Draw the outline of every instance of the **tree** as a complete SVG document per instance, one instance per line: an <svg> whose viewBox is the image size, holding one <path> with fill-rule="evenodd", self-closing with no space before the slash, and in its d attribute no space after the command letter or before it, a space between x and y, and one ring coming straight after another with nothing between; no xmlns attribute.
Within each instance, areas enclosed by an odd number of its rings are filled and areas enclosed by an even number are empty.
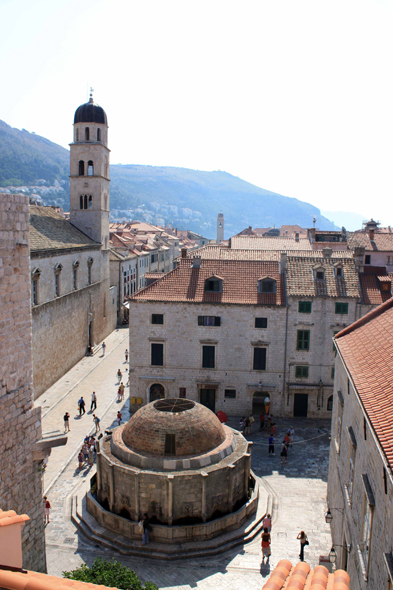
<svg viewBox="0 0 393 590"><path fill-rule="evenodd" d="M77 569L67 572L62 572L65 578L117 588L124 590L158 590L157 586L153 583L147 582L143 585L135 572L113 559L111 561L104 559L96 558L91 567L83 564Z"/></svg>

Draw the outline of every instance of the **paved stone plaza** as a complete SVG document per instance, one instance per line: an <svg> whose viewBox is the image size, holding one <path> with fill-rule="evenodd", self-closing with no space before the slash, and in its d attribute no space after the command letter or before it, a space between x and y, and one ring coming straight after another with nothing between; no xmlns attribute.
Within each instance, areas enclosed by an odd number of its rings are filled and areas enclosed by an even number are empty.
<svg viewBox="0 0 393 590"><path fill-rule="evenodd" d="M246 579L248 588L259 590L279 559L286 558L294 563L298 560L299 546L296 536L301 529L306 530L310 543L305 552L306 561L313 567L318 564L320 555L327 555L331 546L330 528L325 523L327 474L329 453L329 421L287 419L278 421L276 442L280 443L287 428L292 424L295 429L294 447L290 450L287 464L280 464L280 444L276 445L275 457L268 456L267 435L258 433L258 424L253 425L254 431L248 438L253 441L252 468L271 496L273 508L272 553L270 565L261 565L260 539L219 556L187 561L167 562L122 556L102 547L92 544L78 532L70 520L68 499L74 488L93 475L95 468L78 470L76 456L86 433L94 431L92 416L89 412L91 393L95 389L98 399L97 415L101 418L101 430L113 426L120 405L124 422L130 417L127 407L128 387L124 402L116 403L117 384L116 373L119 367L125 376L124 350L128 347L128 329L120 329L112 333L106 341L107 346L105 358L100 351L93 358L85 358L37 400L43 407L43 432L63 430L63 416L66 410L71 414L69 440L66 446L53 449L46 469L44 486L52 505L51 520L46 529L48 573L62 576L62 571L73 569L84 561L90 565L96 556L113 557L135 570L141 579L155 582L159 588L176 588L180 590L192 588L243 589ZM77 412L77 402L82 394L86 402L86 414L80 418ZM238 428L239 420L231 418L227 425Z"/></svg>

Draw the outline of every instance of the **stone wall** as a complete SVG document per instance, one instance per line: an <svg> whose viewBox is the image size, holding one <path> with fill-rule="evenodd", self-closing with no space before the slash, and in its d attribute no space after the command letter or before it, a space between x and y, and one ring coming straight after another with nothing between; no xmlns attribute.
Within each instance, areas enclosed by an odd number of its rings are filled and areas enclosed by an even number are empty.
<svg viewBox="0 0 393 590"><path fill-rule="evenodd" d="M332 537L338 557L336 566L343 568L347 559L347 571L351 578L351 589L356 590L365 590L369 588L388 588L388 573L384 555L393 551L393 479L390 469L386 467L386 459L343 364L338 355L336 363L336 375L335 380L328 482L328 504L334 517L331 524ZM365 510L369 502L364 480L366 474L376 505L371 509L372 517L369 557L368 562L363 557L363 537ZM342 546L351 545L351 551L346 556ZM355 467L350 469L350 459Z"/></svg>
<svg viewBox="0 0 393 590"><path fill-rule="evenodd" d="M0 202L0 398L0 475L0 506L2 510L14 510L20 514L25 513L31 518L25 525L22 532L23 568L46 572L45 544L42 497L42 476L39 463L33 460L34 444L41 436L41 409L33 407L32 362L31 352L32 340L32 325L30 307L29 211L28 197L21 195L2 195Z"/></svg>

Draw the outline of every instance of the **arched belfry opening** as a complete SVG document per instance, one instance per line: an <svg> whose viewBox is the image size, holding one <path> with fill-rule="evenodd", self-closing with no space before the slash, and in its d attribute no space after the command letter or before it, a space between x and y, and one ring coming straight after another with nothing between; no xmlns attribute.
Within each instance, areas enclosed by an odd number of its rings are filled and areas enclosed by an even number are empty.
<svg viewBox="0 0 393 590"><path fill-rule="evenodd" d="M79 176L84 176L84 162L85 161L81 160L79 162Z"/></svg>
<svg viewBox="0 0 393 590"><path fill-rule="evenodd" d="M101 140L101 131L98 127L97 132L97 141L100 142Z"/></svg>
<svg viewBox="0 0 393 590"><path fill-rule="evenodd" d="M94 165L92 160L90 160L88 161L87 174L89 176L93 176L94 174Z"/></svg>
<svg viewBox="0 0 393 590"><path fill-rule="evenodd" d="M86 127L85 130L85 141L89 141L90 137L90 131L88 127Z"/></svg>

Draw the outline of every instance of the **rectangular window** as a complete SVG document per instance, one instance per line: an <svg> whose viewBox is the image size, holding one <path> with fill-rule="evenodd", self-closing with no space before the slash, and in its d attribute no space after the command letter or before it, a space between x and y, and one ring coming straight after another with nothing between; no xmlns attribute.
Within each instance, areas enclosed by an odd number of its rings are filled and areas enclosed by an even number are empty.
<svg viewBox="0 0 393 590"><path fill-rule="evenodd" d="M164 322L163 314L152 314L151 319L151 323L154 324L158 324L162 325Z"/></svg>
<svg viewBox="0 0 393 590"><path fill-rule="evenodd" d="M267 318L260 317L256 317L255 320L255 328L267 328L267 322L268 322Z"/></svg>
<svg viewBox="0 0 393 590"><path fill-rule="evenodd" d="M151 346L151 365L156 366L163 366L163 344L159 343L152 343Z"/></svg>
<svg viewBox="0 0 393 590"><path fill-rule="evenodd" d="M92 281L91 267L92 266L88 265L88 285L90 285Z"/></svg>
<svg viewBox="0 0 393 590"><path fill-rule="evenodd" d="M165 434L165 438L164 455L174 455L176 454L175 445L175 434Z"/></svg>
<svg viewBox="0 0 393 590"><path fill-rule="evenodd" d="M299 301L299 304L298 309L299 313L311 313L312 309L312 302L308 301Z"/></svg>
<svg viewBox="0 0 393 590"><path fill-rule="evenodd" d="M217 316L198 316L198 325L201 326L220 326L220 322L221 318Z"/></svg>
<svg viewBox="0 0 393 590"><path fill-rule="evenodd" d="M368 569L369 558L370 540L371 536L372 516L372 509L369 503L367 494L365 494L364 503L364 514L362 532L362 541L361 548L364 565L367 575Z"/></svg>
<svg viewBox="0 0 393 590"><path fill-rule="evenodd" d="M335 372L335 367L332 367L331 370L331 379L334 380Z"/></svg>
<svg viewBox="0 0 393 590"><path fill-rule="evenodd" d="M56 274L55 275L55 297L59 297L60 295L60 274L58 273Z"/></svg>
<svg viewBox="0 0 393 590"><path fill-rule="evenodd" d="M297 350L309 350L310 342L310 331L308 330L298 330L297 333Z"/></svg>
<svg viewBox="0 0 393 590"><path fill-rule="evenodd" d="M370 265L371 263L371 255L367 254L369 255L365 255L365 263L366 265Z"/></svg>
<svg viewBox="0 0 393 590"><path fill-rule="evenodd" d="M309 374L309 367L307 366L296 366L295 375L296 378L308 378Z"/></svg>
<svg viewBox="0 0 393 590"><path fill-rule="evenodd" d="M77 290L77 269L73 269L73 289L76 290Z"/></svg>
<svg viewBox="0 0 393 590"><path fill-rule="evenodd" d="M266 370L266 348L254 347L253 352L254 352L253 365L253 370L262 370L262 371Z"/></svg>
<svg viewBox="0 0 393 590"><path fill-rule="evenodd" d="M204 345L202 348L202 367L205 368L215 368L215 346L210 346Z"/></svg>
<svg viewBox="0 0 393 590"><path fill-rule="evenodd" d="M226 398L235 399L236 397L236 390L232 389L225 389L224 393L224 397Z"/></svg>
<svg viewBox="0 0 393 590"><path fill-rule="evenodd" d="M180 388L179 389L179 398L186 398L186 388L182 387Z"/></svg>
<svg viewBox="0 0 393 590"><path fill-rule="evenodd" d="M355 461L356 453L356 445L351 442L350 454L349 463L348 480L347 489L349 502L351 503L352 501L353 486L354 478Z"/></svg>
<svg viewBox="0 0 393 590"><path fill-rule="evenodd" d="M33 305L37 305L38 303L38 280L33 280L32 283L32 303Z"/></svg>
<svg viewBox="0 0 393 590"><path fill-rule="evenodd" d="M338 314L348 314L348 303L336 302L335 305L335 313Z"/></svg>
<svg viewBox="0 0 393 590"><path fill-rule="evenodd" d="M343 399L341 391L337 391L338 399L338 403L337 424L336 445L336 449L338 453L340 449L342 427L343 413L344 406Z"/></svg>

